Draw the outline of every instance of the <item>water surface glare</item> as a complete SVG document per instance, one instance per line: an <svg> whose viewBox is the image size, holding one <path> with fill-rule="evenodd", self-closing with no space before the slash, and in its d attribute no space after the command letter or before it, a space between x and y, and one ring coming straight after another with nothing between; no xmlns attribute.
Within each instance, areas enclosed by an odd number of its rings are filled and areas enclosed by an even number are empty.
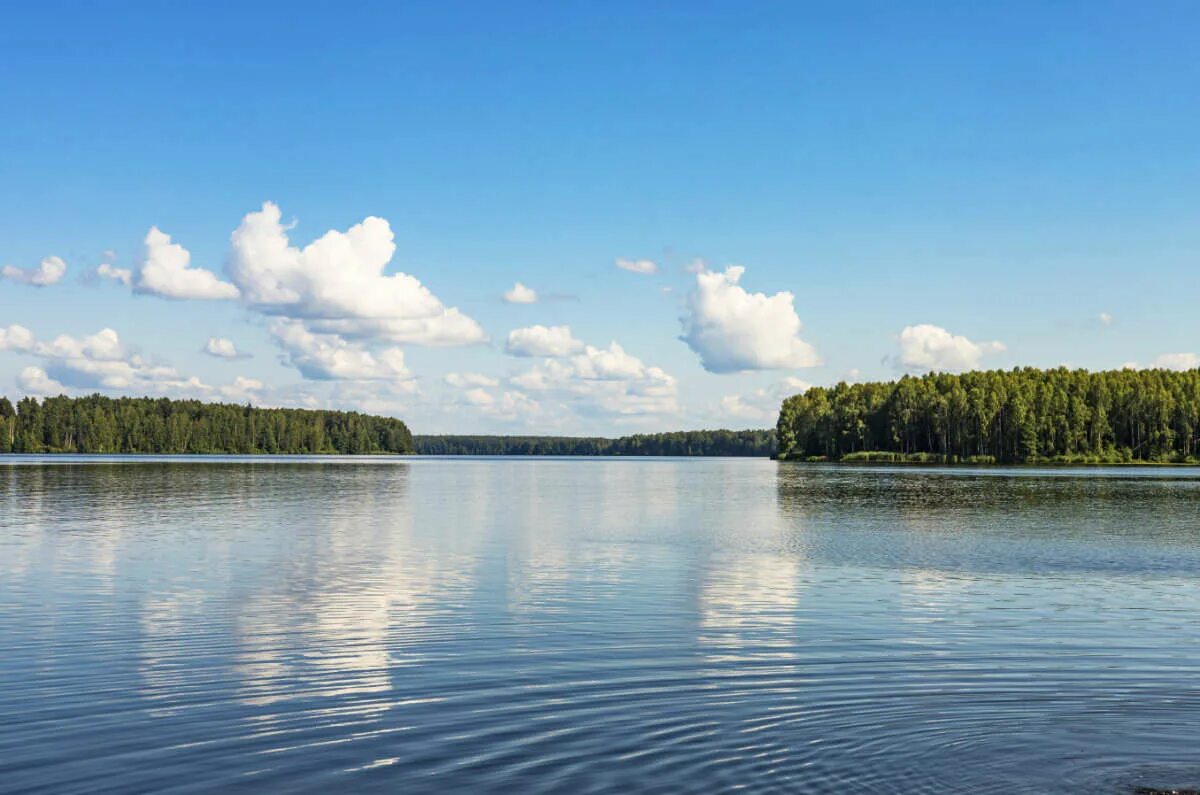
<svg viewBox="0 0 1200 795"><path fill-rule="evenodd" d="M1200 788L1200 472L1184 469L1030 469L838 468L741 459L316 459L0 457L0 792L188 791L619 792L1130 793L1139 787Z"/></svg>

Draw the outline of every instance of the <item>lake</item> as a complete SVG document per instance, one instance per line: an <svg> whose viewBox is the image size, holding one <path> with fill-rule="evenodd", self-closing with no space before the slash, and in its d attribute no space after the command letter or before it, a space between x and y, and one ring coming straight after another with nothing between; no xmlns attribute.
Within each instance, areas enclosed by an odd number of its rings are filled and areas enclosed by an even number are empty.
<svg viewBox="0 0 1200 795"><path fill-rule="evenodd" d="M835 467L743 459L315 459L9 457L0 459L0 786L3 792L181 791L627 792L1128 793L1139 787L1200 787L1200 472L1186 469L984 469Z"/></svg>

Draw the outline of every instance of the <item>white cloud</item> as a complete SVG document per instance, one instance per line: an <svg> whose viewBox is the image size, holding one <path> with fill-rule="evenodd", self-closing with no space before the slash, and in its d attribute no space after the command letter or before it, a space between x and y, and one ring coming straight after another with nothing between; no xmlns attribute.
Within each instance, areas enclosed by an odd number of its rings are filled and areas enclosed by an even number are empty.
<svg viewBox="0 0 1200 795"><path fill-rule="evenodd" d="M78 337L62 334L47 342L37 341L32 332L19 326L0 329L0 348L27 353L43 359L44 367L35 369L44 371L48 377L68 387L108 389L159 393L185 391L192 393L202 386L196 379L185 379L173 368L155 363L127 349L114 329L106 328L94 334ZM31 383L37 379L37 373L29 373Z"/></svg>
<svg viewBox="0 0 1200 795"><path fill-rule="evenodd" d="M564 358L547 358L529 370L510 379L513 384L523 389L547 394L569 405L573 410L586 414L626 415L678 413L677 381L660 368L646 365L638 358L628 353L615 341L606 348L585 346L582 353Z"/></svg>
<svg viewBox="0 0 1200 795"><path fill-rule="evenodd" d="M777 393L781 398L805 392L812 388L813 384L805 380L793 376L789 376L782 379L776 386ZM854 375L857 376L858 370L853 370Z"/></svg>
<svg viewBox="0 0 1200 795"><path fill-rule="evenodd" d="M789 396L802 393L811 388L812 384L797 377L789 376L767 387L755 389L752 393L746 396L731 395L723 397L719 404L720 416L730 416L760 421L765 423L774 424L782 401Z"/></svg>
<svg viewBox="0 0 1200 795"><path fill-rule="evenodd" d="M260 398L260 393L264 388L264 383L257 379L239 376L231 384L220 387L218 391L222 398L236 402L257 402Z"/></svg>
<svg viewBox="0 0 1200 795"><path fill-rule="evenodd" d="M135 292L174 299L232 299L239 295L238 287L222 281L211 271L190 266L190 253L178 243L173 243L169 235L152 226L144 240L144 249L133 283ZM106 277L124 281L122 269L110 269Z"/></svg>
<svg viewBox="0 0 1200 795"><path fill-rule="evenodd" d="M6 265L0 268L0 277L17 283L40 287L52 285L60 281L65 274L67 267L65 262L57 256L50 256L45 258L35 268L23 269L10 265Z"/></svg>
<svg viewBox="0 0 1200 795"><path fill-rule="evenodd" d="M5 328L0 326L0 351L10 351L27 352L32 350L36 343L35 335L28 329L22 326L14 324Z"/></svg>
<svg viewBox="0 0 1200 795"><path fill-rule="evenodd" d="M1107 327L1112 325L1114 321L1114 317L1110 313L1106 312L1101 312L1098 316L1098 320L1102 325Z"/></svg>
<svg viewBox="0 0 1200 795"><path fill-rule="evenodd" d="M249 358L247 354L242 353L238 351L233 341L227 338L215 337L210 337L203 348L203 352L214 357L226 359L230 359Z"/></svg>
<svg viewBox="0 0 1200 795"><path fill-rule="evenodd" d="M119 282L127 287L131 287L133 280L133 274L130 269L120 268L110 263L102 263L96 268L95 274L103 278Z"/></svg>
<svg viewBox="0 0 1200 795"><path fill-rule="evenodd" d="M507 339L506 350L510 355L525 357L562 357L581 351L584 347L582 342L573 336L568 326L551 326L535 325L530 327L517 329L510 332Z"/></svg>
<svg viewBox="0 0 1200 795"><path fill-rule="evenodd" d="M541 407L539 403L523 393L514 391L505 391L501 396L499 403L494 404L490 413L504 419L514 419L535 416L541 412Z"/></svg>
<svg viewBox="0 0 1200 795"><path fill-rule="evenodd" d="M1200 368L1200 356L1192 352L1186 352L1182 353L1169 353L1158 356L1151 364L1152 368L1164 369L1181 371Z"/></svg>
<svg viewBox="0 0 1200 795"><path fill-rule="evenodd" d="M108 390L125 394L167 395L176 397L206 399L217 397L243 402L249 400L258 402L258 393L264 389L262 382L254 378L238 377L229 385L214 387L204 383L198 377L184 377L172 367L156 363L131 350L113 329L105 328L93 334L80 337L62 334L49 341L38 341L33 333L23 327L15 325L0 329L0 350L16 351L41 358L43 365L24 367L17 380L22 390L31 394L59 394L75 390Z"/></svg>
<svg viewBox="0 0 1200 795"><path fill-rule="evenodd" d="M299 370L304 377L315 380L405 380L409 378L402 349L394 347L373 353L363 346L345 340L334 334L316 334L308 330L301 321L282 319L271 325L270 332L284 351L287 362Z"/></svg>
<svg viewBox="0 0 1200 795"><path fill-rule="evenodd" d="M40 343L35 346L35 352L42 356L61 359L88 359L98 361L118 361L126 358L127 354L116 331L110 328L105 328L94 334L78 338L63 333L48 343Z"/></svg>
<svg viewBox="0 0 1200 795"><path fill-rule="evenodd" d="M445 375L444 380L448 385L458 388L483 387L493 387L498 386L499 382L497 379L481 374L475 373L461 373L453 372Z"/></svg>
<svg viewBox="0 0 1200 795"><path fill-rule="evenodd" d="M915 371L934 371L957 372L978 369L984 355L1006 351L1006 346L999 342L976 343L963 336L955 335L940 327L928 323L905 327L899 334L899 352L897 363L901 369Z"/></svg>
<svg viewBox="0 0 1200 795"><path fill-rule="evenodd" d="M723 397L720 402L720 408L722 415L732 417L765 421L771 416L770 410L760 406L749 403L740 396L733 395Z"/></svg>
<svg viewBox="0 0 1200 795"><path fill-rule="evenodd" d="M512 288L504 293L503 297L506 302L514 304L530 304L535 303L538 299L538 295L536 291L526 286L520 282L516 282Z"/></svg>
<svg viewBox="0 0 1200 795"><path fill-rule="evenodd" d="M445 307L417 278L405 273L383 274L396 249L389 223L380 217L369 217L345 232L331 230L302 249L291 245L278 207L267 201L260 210L247 214L232 235L232 249L229 266L231 277L248 305L264 313L303 320L310 332L424 345L463 345L481 342L486 338L478 324L457 309Z"/></svg>
<svg viewBox="0 0 1200 795"><path fill-rule="evenodd" d="M793 305L794 296L789 292L779 292L772 296L747 291L738 284L745 270L740 266L729 266L722 272L701 272L696 275L696 287L688 298L688 315L682 319L684 334L681 338L700 356L703 367L710 372L725 373L753 370L810 367L821 363L814 347L799 337L802 325Z"/></svg>
<svg viewBox="0 0 1200 795"><path fill-rule="evenodd" d="M492 395L482 388L473 388L464 392L463 396L467 403L478 407L491 406L494 402Z"/></svg>
<svg viewBox="0 0 1200 795"><path fill-rule="evenodd" d="M658 267L656 263L647 259L640 259L634 260L623 258L619 258L614 262L617 268L635 273L646 275L651 275L657 273Z"/></svg>
<svg viewBox="0 0 1200 795"><path fill-rule="evenodd" d="M64 394L67 390L65 386L49 377L44 369L34 366L24 367L17 378L17 385L26 394L36 396L47 396Z"/></svg>

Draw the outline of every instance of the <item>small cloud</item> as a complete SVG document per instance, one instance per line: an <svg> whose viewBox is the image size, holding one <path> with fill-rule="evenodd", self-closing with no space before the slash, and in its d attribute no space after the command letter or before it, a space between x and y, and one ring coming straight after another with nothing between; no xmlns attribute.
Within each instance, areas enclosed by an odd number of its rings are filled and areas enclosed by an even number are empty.
<svg viewBox="0 0 1200 795"><path fill-rule="evenodd" d="M683 266L683 271L690 274L696 274L704 272L708 269L706 261L701 258L695 258L690 262Z"/></svg>
<svg viewBox="0 0 1200 795"><path fill-rule="evenodd" d="M897 367L902 370L919 372L932 371L957 372L978 369L984 356L1005 351L1007 346L1000 342L974 342L961 335L955 335L943 328L928 323L905 327L899 334L899 353L895 360Z"/></svg>
<svg viewBox="0 0 1200 795"><path fill-rule="evenodd" d="M37 267L24 269L10 265L6 265L0 268L0 277L16 283L39 287L43 287L53 285L61 280L67 269L66 263L60 258L56 256L50 256L41 260Z"/></svg>
<svg viewBox="0 0 1200 795"><path fill-rule="evenodd" d="M746 270L740 266L729 266L722 272L697 272L695 288L688 297L688 316L681 318L684 333L681 339L700 356L703 368L714 373L729 373L753 370L802 368L820 365L820 358L813 346L800 337L802 324L795 310L793 294L785 291L769 296L763 293L750 293L738 283Z"/></svg>
<svg viewBox="0 0 1200 795"><path fill-rule="evenodd" d="M769 386L756 389L747 396L729 395L722 398L718 404L721 415L766 422L772 421L778 414L781 402L790 396L806 392L813 386L808 382L792 376L788 376Z"/></svg>
<svg viewBox="0 0 1200 795"><path fill-rule="evenodd" d="M494 397L484 389L480 388L470 389L463 393L463 397L469 404L480 407L491 406L494 402Z"/></svg>
<svg viewBox="0 0 1200 795"><path fill-rule="evenodd" d="M642 259L634 260L623 258L619 258L614 262L617 268L631 272L646 275L650 275L654 274L658 271L658 267L656 263L647 259Z"/></svg>
<svg viewBox="0 0 1200 795"><path fill-rule="evenodd" d="M814 386L810 382L793 376L789 376L782 379L778 384L776 394L784 396L806 392ZM854 374L855 378L858 374L858 370L855 369L849 372Z"/></svg>
<svg viewBox="0 0 1200 795"><path fill-rule="evenodd" d="M259 398L258 393L265 387L262 381L252 378L237 376L232 384L221 386L218 391L223 398L237 402L254 402Z"/></svg>
<svg viewBox="0 0 1200 795"><path fill-rule="evenodd" d="M132 286L133 275L131 269L120 268L108 262L99 265L94 272L99 277L119 282L127 287Z"/></svg>
<svg viewBox="0 0 1200 795"><path fill-rule="evenodd" d="M190 266L190 253L182 245L172 242L171 236L152 226L144 240L143 256L139 264L135 288L137 292L173 299L219 300L237 298L240 292L235 285L221 281L212 271Z"/></svg>
<svg viewBox="0 0 1200 795"><path fill-rule="evenodd" d="M28 366L23 369L18 376L17 381L18 387L26 394L36 396L47 396L64 394L67 390L64 385L50 377L43 368L32 366Z"/></svg>
<svg viewBox="0 0 1200 795"><path fill-rule="evenodd" d="M1107 312L1100 312L1097 318L1101 325L1107 327L1112 325L1114 321L1113 316Z"/></svg>
<svg viewBox="0 0 1200 795"><path fill-rule="evenodd" d="M569 326L551 326L535 325L530 327L513 330L508 335L506 349L510 355L525 357L561 357L580 352L584 347L583 343L572 335Z"/></svg>
<svg viewBox="0 0 1200 795"><path fill-rule="evenodd" d="M761 406L748 404L741 396L731 395L722 398L719 405L723 415L759 421L766 421L771 415L770 410Z"/></svg>
<svg viewBox="0 0 1200 795"><path fill-rule="evenodd" d="M201 352L208 354L208 355L229 360L238 359L250 358L249 354L239 352L233 342L226 338L210 337Z"/></svg>
<svg viewBox="0 0 1200 795"><path fill-rule="evenodd" d="M1200 368L1200 356L1193 352L1169 353L1160 355L1151 363L1150 368L1182 371Z"/></svg>
<svg viewBox="0 0 1200 795"><path fill-rule="evenodd" d="M526 286L520 282L515 282L513 287L503 294L503 300L508 303L515 304L531 304L537 302L538 296L536 291Z"/></svg>
<svg viewBox="0 0 1200 795"><path fill-rule="evenodd" d="M497 379L478 373L461 373L454 372L444 375L444 381L449 385L456 388L485 387L496 387L499 383Z"/></svg>

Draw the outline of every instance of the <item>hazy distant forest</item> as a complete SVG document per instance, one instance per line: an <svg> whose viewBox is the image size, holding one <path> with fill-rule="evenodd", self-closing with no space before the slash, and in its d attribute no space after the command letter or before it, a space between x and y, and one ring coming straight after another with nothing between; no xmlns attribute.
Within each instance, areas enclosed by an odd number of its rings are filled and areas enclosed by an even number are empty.
<svg viewBox="0 0 1200 795"><path fill-rule="evenodd" d="M85 397L22 398L14 407L11 401L0 396L0 453L53 453L366 454L375 453L477 455L571 455L769 456L775 451L773 430L732 431L697 431L636 435L614 439L594 437L476 436L413 436L401 420L351 412L264 408L156 398L111 398L94 395Z"/></svg>
<svg viewBox="0 0 1200 795"><path fill-rule="evenodd" d="M405 423L397 419L366 415L354 412L254 408L247 406L149 398L111 398L94 395L80 398L50 397L40 402L27 396L14 405L6 398L0 397L0 452L35 453L184 453L240 454L335 453L412 453L412 436Z"/></svg>
<svg viewBox="0 0 1200 795"><path fill-rule="evenodd" d="M1198 463L1200 440L1200 369L1181 372L1158 370L1088 372L1084 370L1019 368L1011 371L970 372L961 375L933 374L886 383L840 384L831 388L815 388L784 400L776 428L781 457L851 461L875 460L1019 463L1041 462L1090 463L1153 462Z"/></svg>
<svg viewBox="0 0 1200 795"><path fill-rule="evenodd" d="M770 430L703 430L633 435L618 438L531 436L482 436L456 435L415 437L416 452L420 454L441 455L550 455L573 456L606 455L636 456L772 456L775 451L775 433Z"/></svg>

